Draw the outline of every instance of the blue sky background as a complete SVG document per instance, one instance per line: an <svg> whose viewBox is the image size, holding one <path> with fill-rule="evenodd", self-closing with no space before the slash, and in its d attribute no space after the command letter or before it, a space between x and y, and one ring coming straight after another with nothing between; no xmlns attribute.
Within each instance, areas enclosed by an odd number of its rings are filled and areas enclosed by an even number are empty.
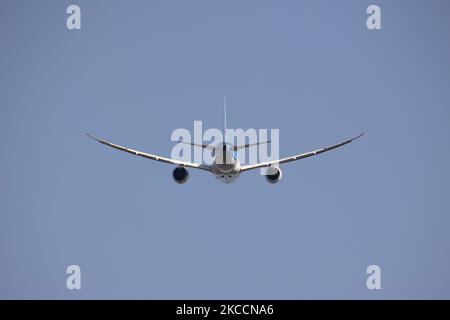
<svg viewBox="0 0 450 320"><path fill-rule="evenodd" d="M0 141L2 146L0 172L0 298L150 298L252 299L355 298L450 298L450 199L449 105L450 101L450 3L446 1L197 1L0 1ZM174 128L192 128L194 120L203 120L206 127L222 127L222 96L228 99L228 126L234 128L280 128L280 156L291 155L340 141L366 130L366 136L349 146L320 156L282 166L284 177L278 185L268 184L258 170L242 174L235 184L224 185L205 172L191 171L190 181L182 186L172 182L172 167L112 150L87 139L86 131L128 147L168 156L173 146L169 136ZM382 6L382 31L369 31L366 27L366 7L373 3ZM82 291L67 291L65 270L72 263L82 267ZM77 3L82 9L82 31L66 30L66 6ZM382 290L369 291L366 287L366 268L373 263L382 268Z"/></svg>

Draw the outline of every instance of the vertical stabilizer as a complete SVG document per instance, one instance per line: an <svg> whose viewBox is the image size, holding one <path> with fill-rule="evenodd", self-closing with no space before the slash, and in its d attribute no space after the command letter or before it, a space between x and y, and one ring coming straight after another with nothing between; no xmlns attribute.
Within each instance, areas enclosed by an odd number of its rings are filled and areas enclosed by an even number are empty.
<svg viewBox="0 0 450 320"><path fill-rule="evenodd" d="M227 126L227 111L226 96L224 96L224 120L223 133L224 139L225 141L225 137Z"/></svg>

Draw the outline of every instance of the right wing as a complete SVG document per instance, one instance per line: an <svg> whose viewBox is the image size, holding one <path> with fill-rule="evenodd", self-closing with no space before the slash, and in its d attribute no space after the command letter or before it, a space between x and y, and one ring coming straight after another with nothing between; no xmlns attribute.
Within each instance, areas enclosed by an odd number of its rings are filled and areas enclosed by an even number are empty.
<svg viewBox="0 0 450 320"><path fill-rule="evenodd" d="M187 167L204 170L211 172L211 167L207 165L181 161L150 154L135 150L131 149L115 144L109 142L92 136L88 134L87 135L91 138L101 143L113 148L130 153L131 154L149 159L166 163Z"/></svg>
<svg viewBox="0 0 450 320"><path fill-rule="evenodd" d="M242 166L240 171L243 172L249 170L263 167L267 167L276 164L280 164L298 160L317 155L337 148L347 144L359 138L365 134L363 133L358 136L353 138L333 145L297 155L276 160L259 163L251 165L246 165Z"/></svg>

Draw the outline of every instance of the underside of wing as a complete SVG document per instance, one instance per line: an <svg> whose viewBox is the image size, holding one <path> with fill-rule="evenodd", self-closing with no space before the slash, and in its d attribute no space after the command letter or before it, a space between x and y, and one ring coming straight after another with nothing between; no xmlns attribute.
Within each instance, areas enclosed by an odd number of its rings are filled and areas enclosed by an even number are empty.
<svg viewBox="0 0 450 320"><path fill-rule="evenodd" d="M319 149L304 153L293 156L271 161L250 165L245 165L241 167L241 172L247 171L253 169L264 167L267 167L272 165L285 163L302 159L317 155L340 147L349 143L359 138L365 134L363 133L355 137L330 146L324 147Z"/></svg>
<svg viewBox="0 0 450 320"><path fill-rule="evenodd" d="M163 157L131 149L109 142L105 140L99 139L88 134L87 135L91 138L103 144L116 149L138 156L153 160L185 167L188 167L207 171L211 171L211 167L207 165L181 161L173 159Z"/></svg>

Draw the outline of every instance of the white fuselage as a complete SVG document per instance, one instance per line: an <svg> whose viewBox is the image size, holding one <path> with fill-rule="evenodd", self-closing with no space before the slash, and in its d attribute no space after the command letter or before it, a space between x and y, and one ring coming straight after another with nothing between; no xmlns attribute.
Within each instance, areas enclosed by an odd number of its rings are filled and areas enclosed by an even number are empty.
<svg viewBox="0 0 450 320"><path fill-rule="evenodd" d="M228 144L225 151L223 148L216 148L214 161L212 165L212 171L215 177L227 184L228 184L236 180L240 173L240 163L237 156L237 152L233 151L233 147Z"/></svg>

